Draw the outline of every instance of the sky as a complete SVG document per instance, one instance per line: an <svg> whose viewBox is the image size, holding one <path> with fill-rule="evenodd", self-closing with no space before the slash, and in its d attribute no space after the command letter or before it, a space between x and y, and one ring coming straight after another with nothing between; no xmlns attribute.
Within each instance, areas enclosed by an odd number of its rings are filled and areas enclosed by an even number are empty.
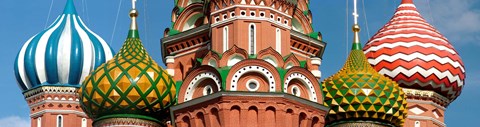
<svg viewBox="0 0 480 127"><path fill-rule="evenodd" d="M480 0L414 0L421 14L447 38L460 54L466 67L467 76L462 94L448 107L445 117L445 121L448 126L463 126L467 127L478 126L480 101L480 92L476 91L480 89L480 61L478 50L480 46ZM29 127L29 109L15 80L13 69L14 59L23 44L31 37L44 29L62 12L66 0L0 0L0 11L2 15L0 22L0 45L0 90L0 98L3 104L0 105L0 125L7 127ZM321 68L323 76L322 80L338 71L344 65L352 40L351 26L353 21L352 16L353 0L311 0L311 10L313 14L313 22L314 30L322 33L327 45ZM74 0L78 13L86 23L87 26L110 44L114 51L118 51L126 38L130 21L128 14L131 7L131 0ZM161 64L160 40L163 36L163 31L170 26L172 8L174 7L173 0L138 0L137 7L140 14L138 21L141 37L148 52L157 62ZM359 0L359 23L362 29L361 34L361 40L363 44L391 18L401 0Z"/></svg>

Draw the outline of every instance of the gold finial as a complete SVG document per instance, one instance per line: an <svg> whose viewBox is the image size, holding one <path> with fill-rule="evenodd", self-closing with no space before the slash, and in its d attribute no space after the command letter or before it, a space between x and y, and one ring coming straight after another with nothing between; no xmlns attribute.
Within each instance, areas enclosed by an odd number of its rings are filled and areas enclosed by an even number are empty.
<svg viewBox="0 0 480 127"><path fill-rule="evenodd" d="M361 50L362 48L361 46L359 37L360 27L358 24L358 15L359 17L357 10L357 0L354 0L354 10L353 14L354 20L354 25L352 27L353 33L354 31L354 38L353 43L352 50Z"/></svg>
<svg viewBox="0 0 480 127"><path fill-rule="evenodd" d="M132 21L131 22L130 30L129 35L128 37L131 38L137 38L139 37L138 30L137 19L138 15L138 11L136 9L136 1L138 0L132 0L132 9L129 14L129 17L130 15Z"/></svg>

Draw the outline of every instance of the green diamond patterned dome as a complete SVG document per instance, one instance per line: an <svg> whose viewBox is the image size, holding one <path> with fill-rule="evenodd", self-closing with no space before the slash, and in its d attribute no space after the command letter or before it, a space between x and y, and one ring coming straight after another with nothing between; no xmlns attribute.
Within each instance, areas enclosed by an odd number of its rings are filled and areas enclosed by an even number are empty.
<svg viewBox="0 0 480 127"><path fill-rule="evenodd" d="M164 118L169 116L167 109L174 104L176 93L173 80L148 54L143 46L138 34L136 27L135 18L137 15L135 9L130 14L132 17L132 27L126 40L123 46L117 54L110 60L106 63L100 66L87 77L79 91L81 105L86 114L95 121L110 118L139 118L159 122Z"/></svg>
<svg viewBox="0 0 480 127"><path fill-rule="evenodd" d="M405 108L407 103L404 92L400 88L397 83L375 71L368 62L359 42L358 35L359 28L356 24L353 29L356 33L355 42L351 52L343 68L339 72L324 80L322 84L325 95L324 105L331 108L326 118L326 125L332 125L340 123L360 121L370 121L390 126L403 126L404 120L406 116L406 112Z"/></svg>

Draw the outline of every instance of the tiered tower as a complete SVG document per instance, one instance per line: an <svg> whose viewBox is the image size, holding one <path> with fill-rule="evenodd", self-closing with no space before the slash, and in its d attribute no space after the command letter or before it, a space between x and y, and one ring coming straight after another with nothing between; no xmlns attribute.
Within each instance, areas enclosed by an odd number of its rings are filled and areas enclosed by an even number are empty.
<svg viewBox="0 0 480 127"><path fill-rule="evenodd" d="M324 118L327 108L323 106L323 97L319 81L321 75L319 68L325 45L321 38L321 34L312 30L312 18L309 8L309 0L175 0L175 7L172 12L172 27L165 30L165 36L161 41L163 55L169 74L173 75L178 91L178 105L171 108L173 123L180 127L187 126L208 126L212 127L225 126L231 127L244 126L252 127L257 126L279 127L302 126L324 126Z"/></svg>
<svg viewBox="0 0 480 127"><path fill-rule="evenodd" d="M63 12L48 28L29 39L20 50L15 62L15 76L20 87L30 108L31 126L34 127L91 127L91 121L84 112L80 108L77 90L80 86L80 84L89 73L101 64L112 58L112 50L104 40L90 30L83 22L76 12L73 0L68 0Z"/></svg>
<svg viewBox="0 0 480 127"><path fill-rule="evenodd" d="M172 77L167 74L148 54L142 44L140 39L136 21L138 13L135 7L136 0L132 0L133 8L130 12L130 16L132 20L129 32L126 40L123 46L117 54L110 60L106 63L101 65L86 78L80 90L80 102L82 108L93 121L93 127L164 127L166 122L170 115L168 109L171 105L175 104L176 91Z"/></svg>
<svg viewBox="0 0 480 127"><path fill-rule="evenodd" d="M353 13L355 18L355 24L352 29L354 33L354 39L351 52L344 66L340 71L328 78L322 83L323 91L325 94L325 105L331 108L326 118L325 119L327 127L399 127L403 125L406 114L405 108L407 103L404 93L397 83L375 71L373 67L368 63L361 46L359 36L360 28L357 23L357 19L358 15L356 9L356 0L355 1L355 12Z"/></svg>
<svg viewBox="0 0 480 127"><path fill-rule="evenodd" d="M367 44L364 49L369 62L373 65L376 70L398 82L403 89L407 96L408 106L408 116L404 126L409 127L430 127L434 126L442 127L446 126L444 122L446 107L459 96L463 87L465 78L465 69L462 61L460 57L448 40L442 35L431 25L427 23L417 10L412 0L403 0L391 20L373 36Z"/></svg>

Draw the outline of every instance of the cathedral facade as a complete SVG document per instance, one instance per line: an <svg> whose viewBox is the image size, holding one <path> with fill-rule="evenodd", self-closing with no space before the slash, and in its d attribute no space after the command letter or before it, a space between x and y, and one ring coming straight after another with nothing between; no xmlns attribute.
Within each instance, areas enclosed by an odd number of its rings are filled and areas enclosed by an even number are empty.
<svg viewBox="0 0 480 127"><path fill-rule="evenodd" d="M354 38L349 56L342 69L335 74L322 80L320 68L327 43L323 41L321 32L314 31L312 17L310 0L175 0L171 16L171 27L165 29L161 42L162 61L154 61L143 46L137 24L137 17L141 16L135 6L136 0L132 0L133 7L130 11L131 25L122 48L118 50L112 50L106 42L87 27L77 14L72 0L66 0L67 3L63 12L50 27L29 39L20 50L15 61L15 76L29 106L32 127L169 127L325 127L445 127L444 118L447 106L459 96L463 87L465 78L465 69L460 57L448 40L431 25L426 22L416 8L413 0L402 0L391 20L382 28L363 46L359 38L360 26L355 22L352 28ZM163 62L167 68L161 68L157 62Z"/></svg>

